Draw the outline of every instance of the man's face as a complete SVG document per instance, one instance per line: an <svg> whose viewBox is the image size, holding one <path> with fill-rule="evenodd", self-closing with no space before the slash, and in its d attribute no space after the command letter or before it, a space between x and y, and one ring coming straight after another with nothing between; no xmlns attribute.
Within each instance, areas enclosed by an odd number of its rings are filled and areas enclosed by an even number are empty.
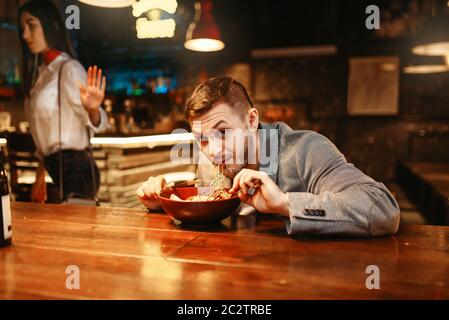
<svg viewBox="0 0 449 320"><path fill-rule="evenodd" d="M256 163L256 142L255 137L257 132L258 118L257 112L251 111L256 109L251 109L248 111L242 111L232 107L228 104L219 102L203 115L192 119L192 131L203 154L215 165L219 165L225 175L232 179L244 168L250 163ZM254 122L254 117L256 117L256 125Z"/></svg>

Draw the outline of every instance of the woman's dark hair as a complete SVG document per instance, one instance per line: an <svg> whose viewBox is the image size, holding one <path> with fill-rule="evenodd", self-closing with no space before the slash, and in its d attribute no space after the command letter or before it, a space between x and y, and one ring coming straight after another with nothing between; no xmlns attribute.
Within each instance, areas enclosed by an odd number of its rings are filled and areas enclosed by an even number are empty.
<svg viewBox="0 0 449 320"><path fill-rule="evenodd" d="M73 57L74 53L67 30L55 4L48 0L32 0L25 3L19 8L18 15L19 25L21 15L26 12L39 19L42 26L45 38L49 47L67 53ZM38 67L42 61L42 58L34 55L29 49L22 37L23 32L20 28L19 37L22 50L22 76L25 93L28 97L38 75Z"/></svg>

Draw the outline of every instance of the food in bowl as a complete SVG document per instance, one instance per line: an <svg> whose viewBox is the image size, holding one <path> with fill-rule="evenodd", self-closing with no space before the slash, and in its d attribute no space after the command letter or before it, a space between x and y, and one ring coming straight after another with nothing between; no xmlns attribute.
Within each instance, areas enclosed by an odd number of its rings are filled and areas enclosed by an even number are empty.
<svg viewBox="0 0 449 320"><path fill-rule="evenodd" d="M185 224L205 225L218 223L233 214L240 204L240 200L237 195L230 195L225 188L225 192L231 197L224 199L206 200L212 192L212 188L208 187L182 187L178 188L169 188L162 190L159 197L161 205L165 212L172 218Z"/></svg>
<svg viewBox="0 0 449 320"><path fill-rule="evenodd" d="M215 189L211 189L212 193L207 195L198 195L192 196L186 199L186 201L211 201L222 200L231 198L232 195L228 193L228 192L224 190L220 190L218 191Z"/></svg>
<svg viewBox="0 0 449 320"><path fill-rule="evenodd" d="M180 201L202 202L205 201L213 201L229 199L233 196L226 191L222 191L218 194L206 195L195 195L191 196L184 200L173 194L170 197L171 200ZM212 188L211 191L213 191Z"/></svg>
<svg viewBox="0 0 449 320"><path fill-rule="evenodd" d="M171 198L172 200L185 201L212 201L229 199L233 196L224 188L226 178L223 173L218 166L214 167L215 174L210 184L210 190L207 195L197 195L191 196L184 200L181 199L175 195L172 195Z"/></svg>
<svg viewBox="0 0 449 320"><path fill-rule="evenodd" d="M235 194L230 194L225 186L225 178L223 174L217 167L215 176L211 182L210 187L177 187L167 188L161 191L159 197L162 207L166 213L176 221L180 221L185 224L206 225L218 223L233 214L240 205L240 198Z"/></svg>

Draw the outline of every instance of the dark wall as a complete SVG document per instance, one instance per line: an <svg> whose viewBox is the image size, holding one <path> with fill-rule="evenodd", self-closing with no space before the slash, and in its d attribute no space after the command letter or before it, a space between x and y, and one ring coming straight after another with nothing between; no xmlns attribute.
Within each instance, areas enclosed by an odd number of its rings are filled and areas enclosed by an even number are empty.
<svg viewBox="0 0 449 320"><path fill-rule="evenodd" d="M400 74L400 87L399 116L376 116L354 117L348 116L346 111L348 79L347 57L332 56L330 57L313 57L257 60L252 64L252 86L251 90L262 115L267 108L283 108L287 106L295 106L295 117L290 117L287 122L295 129L310 129L320 132L332 140L345 155L349 161L374 178L386 182L393 179L395 166L398 161L416 160L449 161L449 73L422 75L412 75ZM442 132L446 134L427 137L431 132Z"/></svg>

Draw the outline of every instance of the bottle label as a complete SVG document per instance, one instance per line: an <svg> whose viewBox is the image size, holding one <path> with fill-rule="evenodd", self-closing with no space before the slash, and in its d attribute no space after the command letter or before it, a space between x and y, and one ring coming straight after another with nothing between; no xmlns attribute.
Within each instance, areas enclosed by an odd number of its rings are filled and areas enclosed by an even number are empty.
<svg viewBox="0 0 449 320"><path fill-rule="evenodd" d="M4 195L6 196L2 196L2 208L3 224L3 228L4 240L10 239L12 236L12 223L10 205L10 196L8 195Z"/></svg>

